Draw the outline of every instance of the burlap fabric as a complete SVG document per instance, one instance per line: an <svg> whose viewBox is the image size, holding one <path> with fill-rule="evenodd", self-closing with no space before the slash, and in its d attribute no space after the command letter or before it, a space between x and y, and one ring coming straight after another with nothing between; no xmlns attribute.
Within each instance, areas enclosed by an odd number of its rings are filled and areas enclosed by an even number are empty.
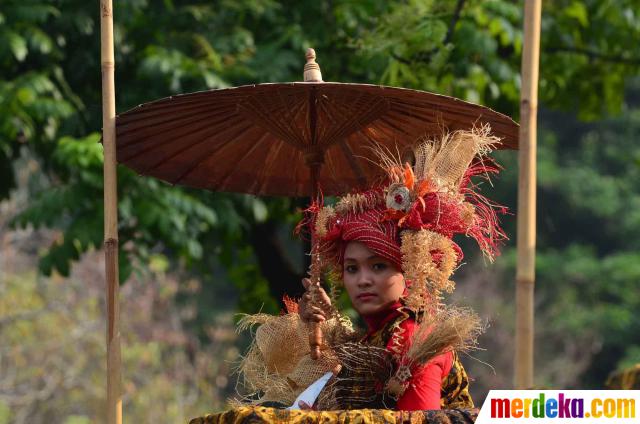
<svg viewBox="0 0 640 424"><path fill-rule="evenodd" d="M239 387L245 396L238 401L247 404L260 404L271 401L290 405L303 390L327 372L333 370L339 362L331 348L324 349L320 360L312 360L309 353L308 329L296 312L277 316L262 314L247 316L240 321L240 328L247 328L254 325L258 325L252 345L240 364L239 370L241 377ZM344 342L344 339L351 336L349 326L335 317L322 323L322 328L327 346L334 346Z"/></svg>

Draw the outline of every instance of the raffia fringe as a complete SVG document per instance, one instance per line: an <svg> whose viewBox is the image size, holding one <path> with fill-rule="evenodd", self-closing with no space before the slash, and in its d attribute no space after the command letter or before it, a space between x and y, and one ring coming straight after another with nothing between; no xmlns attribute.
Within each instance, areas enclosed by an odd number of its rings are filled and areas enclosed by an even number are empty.
<svg viewBox="0 0 640 424"><path fill-rule="evenodd" d="M441 292L452 292L455 286L450 279L455 267L457 257L451 240L441 234L428 230L404 231L401 235L401 252L403 256L403 269L405 277L411 284L406 302L407 306L417 312L423 311L440 297ZM441 254L439 264L435 262L432 256L433 251Z"/></svg>

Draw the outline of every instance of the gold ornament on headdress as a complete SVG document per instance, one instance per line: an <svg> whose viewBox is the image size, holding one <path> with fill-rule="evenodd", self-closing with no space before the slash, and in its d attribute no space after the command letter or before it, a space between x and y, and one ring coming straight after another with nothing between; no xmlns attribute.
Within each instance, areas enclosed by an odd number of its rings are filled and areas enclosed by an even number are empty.
<svg viewBox="0 0 640 424"><path fill-rule="evenodd" d="M376 206L380 200L378 197L359 193L349 194L342 197L337 203L335 207L336 214L343 215L352 213L354 214L361 213Z"/></svg>
<svg viewBox="0 0 640 424"><path fill-rule="evenodd" d="M452 292L455 284L449 279L455 268L458 259L451 240L444 236L435 232L427 230L419 231L404 231L401 235L401 250L403 257L403 270L406 281L411 282L405 302L408 307L416 312L424 312L425 308L439 299L441 292ZM432 252L440 252L440 257L438 263L433 259Z"/></svg>
<svg viewBox="0 0 640 424"><path fill-rule="evenodd" d="M316 236L322 238L326 236L327 232L327 225L330 220L335 216L336 212L332 206L323 206L318 212L316 219L315 226L315 230Z"/></svg>

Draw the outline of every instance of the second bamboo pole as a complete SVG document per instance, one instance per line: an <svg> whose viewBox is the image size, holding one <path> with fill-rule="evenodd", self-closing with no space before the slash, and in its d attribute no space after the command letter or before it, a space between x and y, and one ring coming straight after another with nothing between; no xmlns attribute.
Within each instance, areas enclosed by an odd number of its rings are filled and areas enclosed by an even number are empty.
<svg viewBox="0 0 640 424"><path fill-rule="evenodd" d="M514 381L516 389L525 389L533 387L534 361L533 343L534 337L534 292L535 270L536 228L536 178L538 85L541 8L541 0L525 0L524 27L524 40L521 73L522 86L521 88L519 150L519 177L517 215L517 255L518 259L516 281L516 343L514 366Z"/></svg>
<svg viewBox="0 0 640 424"><path fill-rule="evenodd" d="M107 424L122 424L121 372L121 359L119 305L118 248L117 219L117 184L116 161L115 126L115 92L114 69L113 13L112 0L101 0L101 57L102 79L103 133L104 159L104 241L105 257L107 328L106 334L107 356Z"/></svg>

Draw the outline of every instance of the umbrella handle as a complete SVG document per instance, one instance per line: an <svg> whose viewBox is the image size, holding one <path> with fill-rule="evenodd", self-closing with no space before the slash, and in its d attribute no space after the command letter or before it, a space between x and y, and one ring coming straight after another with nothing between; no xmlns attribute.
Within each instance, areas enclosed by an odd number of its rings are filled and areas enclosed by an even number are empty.
<svg viewBox="0 0 640 424"><path fill-rule="evenodd" d="M317 360L321 358L321 348L323 335L320 323L316 322L313 322L309 330L309 334L310 354L312 359Z"/></svg>
<svg viewBox="0 0 640 424"><path fill-rule="evenodd" d="M321 325L319 322L315 322L311 321L309 328L309 332L308 334L310 349L310 355L313 360L318 360L321 356L321 348L323 340L323 335ZM311 304L318 304L319 292L320 283L315 283L317 284L313 284L309 287L311 296ZM314 280L319 282L319 279ZM312 274L312 278L314 277Z"/></svg>

